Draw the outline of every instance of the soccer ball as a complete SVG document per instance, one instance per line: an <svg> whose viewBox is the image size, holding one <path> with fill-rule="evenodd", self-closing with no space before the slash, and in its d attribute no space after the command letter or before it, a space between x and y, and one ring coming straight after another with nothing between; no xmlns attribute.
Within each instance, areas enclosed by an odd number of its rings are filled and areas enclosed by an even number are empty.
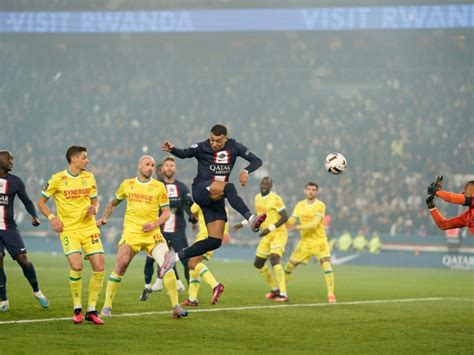
<svg viewBox="0 0 474 355"><path fill-rule="evenodd" d="M347 161L345 157L341 153L333 152L335 153L330 153L325 159L325 164L326 170L330 173L334 175L338 175L344 172L347 166Z"/></svg>

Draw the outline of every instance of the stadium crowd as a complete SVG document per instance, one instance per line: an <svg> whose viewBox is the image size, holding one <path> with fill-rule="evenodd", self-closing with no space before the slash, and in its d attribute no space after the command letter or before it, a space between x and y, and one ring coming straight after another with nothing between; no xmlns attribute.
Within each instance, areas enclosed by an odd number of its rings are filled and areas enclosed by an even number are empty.
<svg viewBox="0 0 474 355"><path fill-rule="evenodd" d="M0 109L2 113L1 148L11 150L17 159L14 173L22 177L31 196L36 197L50 175L66 166L64 155L69 144L87 145L91 161L89 167L96 175L103 203L111 199L121 180L134 174L137 157L147 152L160 160L164 155L159 149L161 142L169 138L178 146L185 146L206 138L213 123L227 124L231 136L246 144L263 159L264 165L254 176L249 187L240 190L246 201L253 201L261 177L268 175L274 179L275 189L284 199L290 212L296 201L303 198L302 188L310 179L320 184L320 198L326 203L332 231L357 231L362 227L385 234L427 235L437 230L428 213L424 202L426 187L436 175L445 175L450 189L461 189L463 180L455 181L452 177L472 174L474 147L472 138L474 81L472 57L474 35L468 31L402 32L355 36L351 33L310 33L163 35L39 35L35 37L6 36L3 46L1 80ZM340 176L333 176L324 171L324 157L332 151L342 152L349 161L348 171ZM178 177L190 185L196 169L194 161L178 161Z"/></svg>

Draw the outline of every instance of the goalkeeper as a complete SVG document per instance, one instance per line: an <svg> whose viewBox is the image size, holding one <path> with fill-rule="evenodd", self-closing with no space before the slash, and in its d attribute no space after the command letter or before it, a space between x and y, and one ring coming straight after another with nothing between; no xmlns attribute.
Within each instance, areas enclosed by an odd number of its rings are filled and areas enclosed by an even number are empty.
<svg viewBox="0 0 474 355"><path fill-rule="evenodd" d="M458 194L442 190L443 177L439 176L436 181L431 184L428 188L428 198L426 199L427 205L435 222L440 229L443 230L458 228L467 227L472 235L474 235L474 180L469 181L465 184L463 194ZM457 217L447 219L441 215L434 202L435 196L449 203L467 206L469 209Z"/></svg>

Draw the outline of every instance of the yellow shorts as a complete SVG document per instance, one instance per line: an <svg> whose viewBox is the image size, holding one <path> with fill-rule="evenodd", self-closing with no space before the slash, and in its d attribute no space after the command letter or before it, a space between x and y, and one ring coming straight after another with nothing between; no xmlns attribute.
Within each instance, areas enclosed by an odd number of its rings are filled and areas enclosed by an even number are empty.
<svg viewBox="0 0 474 355"><path fill-rule="evenodd" d="M280 256L283 256L288 237L288 233L284 230L282 231L275 231L261 238L256 252L256 256L260 258L267 259L269 258L270 254L276 254Z"/></svg>
<svg viewBox="0 0 474 355"><path fill-rule="evenodd" d="M142 250L146 252L150 255L155 246L159 243L166 243L166 241L159 230L157 230L147 233L136 233L124 231L118 245L119 247L123 244L129 245L133 250L136 254Z"/></svg>
<svg viewBox="0 0 474 355"><path fill-rule="evenodd" d="M302 264L307 264L313 255L319 260L325 257L330 257L330 250L328 242L326 238L322 238L322 239L314 241L309 242L305 241L300 241L291 255L289 259Z"/></svg>
<svg viewBox="0 0 474 355"><path fill-rule="evenodd" d="M100 231L96 228L91 228L83 230L70 232L64 232L60 234L60 239L62 244L63 250L65 255L68 256L75 253L82 253L82 249L84 252L86 257L96 254L104 254L103 246L101 242L100 235Z"/></svg>
<svg viewBox="0 0 474 355"><path fill-rule="evenodd" d="M207 239L208 236L207 231L204 233L199 232L196 237L194 241L194 243L201 240ZM213 251L209 251L204 254L203 255L204 259L208 261L210 260L213 254Z"/></svg>

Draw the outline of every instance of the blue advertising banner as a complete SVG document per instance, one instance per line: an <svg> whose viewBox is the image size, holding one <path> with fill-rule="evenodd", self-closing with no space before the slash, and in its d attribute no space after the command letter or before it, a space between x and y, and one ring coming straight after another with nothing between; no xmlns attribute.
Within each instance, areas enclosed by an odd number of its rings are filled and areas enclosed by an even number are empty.
<svg viewBox="0 0 474 355"><path fill-rule="evenodd" d="M212 10L146 11L41 12L0 12L0 33L142 33L227 32L284 31L396 30L401 29L435 29L470 28L474 27L474 5L470 4L452 5L406 6L384 7L357 7L246 9Z"/></svg>

